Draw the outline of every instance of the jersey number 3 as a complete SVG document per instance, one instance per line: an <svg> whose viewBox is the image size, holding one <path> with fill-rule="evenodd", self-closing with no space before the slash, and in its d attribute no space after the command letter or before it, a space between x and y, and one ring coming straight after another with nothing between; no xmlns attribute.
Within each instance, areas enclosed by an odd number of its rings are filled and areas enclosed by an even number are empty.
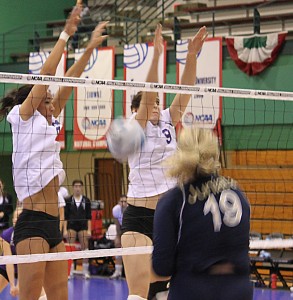
<svg viewBox="0 0 293 300"><path fill-rule="evenodd" d="M217 201L213 193L210 194L208 199L205 204L204 209L204 215L206 215L210 212L212 215L214 227L214 232L219 232L221 228L222 223L221 211L223 215L223 221L226 226L231 227L235 227L240 223L242 215L242 207L240 199L238 195L234 191L230 190L223 190L220 197L219 204Z"/></svg>

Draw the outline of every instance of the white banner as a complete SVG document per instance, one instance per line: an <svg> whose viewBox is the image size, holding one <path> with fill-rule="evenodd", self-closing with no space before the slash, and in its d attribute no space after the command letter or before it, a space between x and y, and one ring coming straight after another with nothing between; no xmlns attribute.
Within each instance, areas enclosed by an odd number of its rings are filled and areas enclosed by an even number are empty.
<svg viewBox="0 0 293 300"><path fill-rule="evenodd" d="M133 44L124 46L124 78L126 81L130 81L145 82L153 58L154 48L152 43L145 43L141 44ZM159 83L165 83L166 79L166 43L164 43L164 50L159 60L158 75ZM135 94L140 91L138 88L137 90L125 91L125 94L123 112L125 117L129 118L131 114L131 110L130 108L132 99ZM163 93L159 93L160 103L161 110L165 107L165 98Z"/></svg>
<svg viewBox="0 0 293 300"><path fill-rule="evenodd" d="M102 149L107 148L107 145L105 135L111 123L113 108L113 91L112 89L94 86L85 88L80 87L76 88L75 98L74 119L74 149ZM111 79L111 81L114 77L114 47L98 48L94 50L88 63L81 77L82 78ZM75 55L75 61L77 61L81 56L85 49L77 49Z"/></svg>
<svg viewBox="0 0 293 300"><path fill-rule="evenodd" d="M212 38L206 40L201 51L198 56L197 65L197 72L196 85L202 87L222 87L222 38ZM193 124L197 124L201 127L206 128L215 128L218 119L221 118L222 113L221 108L221 97L213 95L207 95L193 94L182 118L182 123L183 127ZM178 40L176 47L177 75L177 83L181 83L179 81L183 72L185 64L188 44L188 40Z"/></svg>
<svg viewBox="0 0 293 300"><path fill-rule="evenodd" d="M47 59L50 53L49 51L45 51L41 52L31 52L29 58L29 73L32 74L39 75L42 67ZM61 149L65 149L65 117L64 110L62 110L62 111L58 117L55 122L56 122L54 126L56 127L59 133L57 137L57 139L60 143ZM59 63L57 67L56 74L54 75L59 76L63 76L65 75L66 65L66 52L64 52ZM53 96L55 95L59 88L59 86L57 85L49 85L49 90ZM58 130L58 126L59 124L59 128Z"/></svg>

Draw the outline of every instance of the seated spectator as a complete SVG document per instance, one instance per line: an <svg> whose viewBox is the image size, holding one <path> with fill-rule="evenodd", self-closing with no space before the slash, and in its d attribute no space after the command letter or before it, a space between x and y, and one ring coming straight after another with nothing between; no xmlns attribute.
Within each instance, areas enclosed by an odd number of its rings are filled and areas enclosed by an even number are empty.
<svg viewBox="0 0 293 300"><path fill-rule="evenodd" d="M127 203L127 199L126 195L121 195L119 202L117 205L113 207L112 212L114 220L114 224L116 225L116 236L114 242L116 248L121 248L121 228L123 216L123 214L128 204ZM123 265L122 264L122 257L120 256L116 256L115 265L115 270L110 279L117 279L121 278Z"/></svg>
<svg viewBox="0 0 293 300"><path fill-rule="evenodd" d="M0 231L2 231L5 229L9 228L9 218L13 211L13 201L12 196L5 192L4 188L4 184L2 180L0 178Z"/></svg>
<svg viewBox="0 0 293 300"><path fill-rule="evenodd" d="M73 191L73 195L66 199L64 228L63 236L67 239L70 244L74 244L77 239L80 243L82 251L88 249L88 241L91 236L91 202L87 197L83 195L83 184L82 180L77 179L72 182ZM89 272L89 268L88 259L83 259L83 274L86 280L90 277ZM70 279L73 275L74 264L72 264L72 269L70 275Z"/></svg>

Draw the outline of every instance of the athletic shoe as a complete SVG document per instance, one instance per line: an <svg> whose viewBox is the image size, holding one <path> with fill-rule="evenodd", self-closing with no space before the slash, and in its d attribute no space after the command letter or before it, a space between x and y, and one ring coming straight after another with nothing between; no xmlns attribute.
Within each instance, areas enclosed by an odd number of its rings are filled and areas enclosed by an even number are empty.
<svg viewBox="0 0 293 300"><path fill-rule="evenodd" d="M115 272L109 277L111 280L118 279L121 277L121 273L115 270Z"/></svg>

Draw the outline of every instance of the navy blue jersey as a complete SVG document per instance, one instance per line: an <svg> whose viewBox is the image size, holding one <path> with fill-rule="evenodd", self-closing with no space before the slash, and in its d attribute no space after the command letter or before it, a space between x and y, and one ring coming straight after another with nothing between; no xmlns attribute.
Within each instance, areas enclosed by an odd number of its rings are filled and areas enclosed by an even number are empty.
<svg viewBox="0 0 293 300"><path fill-rule="evenodd" d="M248 254L249 248L250 208L248 201L233 181L222 177L209 177L185 185L182 189L178 187L166 193L160 200L155 211L154 224L154 247L152 259L155 272L159 275L180 277L180 274L188 274L189 278L195 276L208 275L209 268L215 264L230 263L234 265L234 274L249 277L249 258Z"/></svg>

